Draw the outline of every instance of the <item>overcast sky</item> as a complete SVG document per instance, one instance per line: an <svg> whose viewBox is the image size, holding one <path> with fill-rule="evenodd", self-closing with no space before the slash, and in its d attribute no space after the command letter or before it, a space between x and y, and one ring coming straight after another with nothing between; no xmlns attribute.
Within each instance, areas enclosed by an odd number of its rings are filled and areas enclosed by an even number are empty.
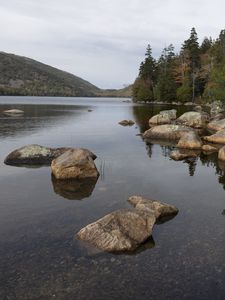
<svg viewBox="0 0 225 300"><path fill-rule="evenodd" d="M182 42L188 38L192 27L196 28L200 41L206 36L217 37L221 29L225 28L225 0L219 0L119 0L0 0L0 37L1 51L13 53L29 57L70 72L89 81L102 88L120 88L125 84L132 83L137 74L140 62L143 60L146 46L149 42L153 49L153 54L157 57L165 46L173 43L177 52Z"/></svg>

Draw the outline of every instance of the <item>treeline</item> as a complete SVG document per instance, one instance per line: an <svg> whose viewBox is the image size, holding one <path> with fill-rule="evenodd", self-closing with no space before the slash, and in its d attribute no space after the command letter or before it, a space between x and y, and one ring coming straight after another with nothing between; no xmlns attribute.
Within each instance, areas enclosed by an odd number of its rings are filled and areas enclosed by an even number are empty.
<svg viewBox="0 0 225 300"><path fill-rule="evenodd" d="M198 37L195 28L192 28L189 38L183 42L180 52L176 55L172 44L163 49L161 56L156 60L152 55L152 50L150 45L147 46L144 61L141 63L138 76L133 85L132 93L135 101L143 101L148 102L152 101L169 102L199 102L220 100L225 102L225 30L221 31L219 36L215 41L210 37L205 37L201 44L199 44Z"/></svg>

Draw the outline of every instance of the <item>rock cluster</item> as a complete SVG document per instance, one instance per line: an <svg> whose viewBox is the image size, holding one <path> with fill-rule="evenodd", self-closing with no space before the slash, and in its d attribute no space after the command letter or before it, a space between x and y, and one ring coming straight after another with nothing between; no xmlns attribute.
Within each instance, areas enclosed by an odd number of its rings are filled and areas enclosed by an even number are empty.
<svg viewBox="0 0 225 300"><path fill-rule="evenodd" d="M88 242L100 249L105 251L112 252L133 251L144 242L152 235L152 230L154 225L157 220L164 217L173 216L178 213L178 209L175 207L158 201L145 199L139 196L131 196L128 200L134 207L134 209L124 209L115 211L92 223L83 228L77 233L77 237L81 240Z"/></svg>

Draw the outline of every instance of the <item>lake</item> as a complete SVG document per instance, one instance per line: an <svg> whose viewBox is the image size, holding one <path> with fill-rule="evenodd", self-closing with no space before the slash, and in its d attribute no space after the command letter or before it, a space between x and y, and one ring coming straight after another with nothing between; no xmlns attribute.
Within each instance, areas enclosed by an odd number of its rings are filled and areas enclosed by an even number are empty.
<svg viewBox="0 0 225 300"><path fill-rule="evenodd" d="M176 163L168 157L174 145L166 144L162 145L146 142L138 134L148 129L148 119L159 111L171 107L126 103L122 99L81 98L0 97L0 104L0 245L0 299L99 299L225 299L225 216L222 212L225 208L225 167L217 162L217 154L207 155L202 154L196 159ZM139 195L172 204L179 208L179 214L170 221L155 226L152 237L134 253L117 255L98 251L78 241L75 235L82 227L119 208L129 208L128 196ZM90 149L98 156L96 163L100 176L97 181L78 190L72 186L61 186L52 178L50 167L31 168L7 166L2 162L9 152L27 144L37 144L53 147L82 147ZM24 116L8 117L3 115L2 110L16 108L24 110ZM124 119L133 119L136 124L131 127L123 127L117 123ZM178 115L189 108L178 107Z"/></svg>

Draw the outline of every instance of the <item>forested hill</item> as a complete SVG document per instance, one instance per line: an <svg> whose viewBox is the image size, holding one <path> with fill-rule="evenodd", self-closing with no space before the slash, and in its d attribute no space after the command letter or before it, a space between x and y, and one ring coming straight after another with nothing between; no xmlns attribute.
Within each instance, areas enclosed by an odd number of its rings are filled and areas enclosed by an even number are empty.
<svg viewBox="0 0 225 300"><path fill-rule="evenodd" d="M123 94L123 90L102 90L88 82L76 76L39 62L29 58L3 52L0 52L0 95L18 95L41 96L80 96L78 97L87 96L91 97L100 96L115 96L128 97L127 90Z"/></svg>
<svg viewBox="0 0 225 300"><path fill-rule="evenodd" d="M174 53L174 48L172 44L162 50L161 56L156 60L152 55L152 50L149 44L144 59L140 66L138 76L133 86L133 95L136 101L160 101L169 102L176 101L183 102L196 101L201 102L218 100L225 101L225 30L222 30L217 38L213 40L211 37L206 37L200 42L195 28L192 28L189 38L183 42L179 53Z"/></svg>

